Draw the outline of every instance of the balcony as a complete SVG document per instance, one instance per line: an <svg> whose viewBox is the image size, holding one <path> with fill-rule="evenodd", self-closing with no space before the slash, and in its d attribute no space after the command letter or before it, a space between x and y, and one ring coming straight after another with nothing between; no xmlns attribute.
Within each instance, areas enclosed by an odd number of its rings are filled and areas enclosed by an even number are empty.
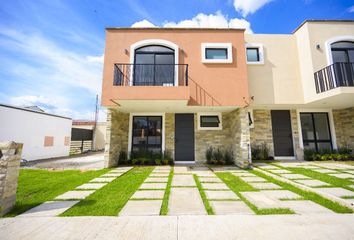
<svg viewBox="0 0 354 240"><path fill-rule="evenodd" d="M314 73L316 92L319 93L325 92L339 87L354 87L354 62L337 62L322 69Z"/></svg>
<svg viewBox="0 0 354 240"><path fill-rule="evenodd" d="M161 86L165 87L176 86L188 86L188 64L114 64L114 79L113 86Z"/></svg>

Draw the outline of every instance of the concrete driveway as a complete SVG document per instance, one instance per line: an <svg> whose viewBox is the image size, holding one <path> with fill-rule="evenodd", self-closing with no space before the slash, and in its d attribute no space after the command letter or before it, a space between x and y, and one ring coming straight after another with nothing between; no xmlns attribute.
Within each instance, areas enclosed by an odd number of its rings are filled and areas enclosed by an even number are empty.
<svg viewBox="0 0 354 240"><path fill-rule="evenodd" d="M254 216L249 215L219 216L182 216L148 217L68 217L6 218L0 220L0 235L2 240L6 240L29 239L33 240L64 239L85 239L89 240L98 239L125 239L130 240L137 239L141 240L146 239L157 240L161 239L182 240L204 239L202 240L227 239L247 240L260 239L264 240L303 239L309 240L314 239L328 240L326 239L345 240L350 240L354 239L354 216L351 214L331 214L327 216L320 214L312 215L276 215Z"/></svg>
<svg viewBox="0 0 354 240"><path fill-rule="evenodd" d="M40 160L32 162L28 162L27 166L24 166L24 168L28 167L28 168L51 169L70 169L89 170L93 170L100 169L104 168L104 153L100 152L98 153L93 153L75 156L65 157L67 158L48 159Z"/></svg>

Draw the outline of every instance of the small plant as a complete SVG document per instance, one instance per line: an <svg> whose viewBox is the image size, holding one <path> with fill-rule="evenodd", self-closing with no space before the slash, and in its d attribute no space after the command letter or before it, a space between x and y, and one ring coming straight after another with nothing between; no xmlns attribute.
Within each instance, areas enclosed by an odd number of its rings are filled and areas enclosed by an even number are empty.
<svg viewBox="0 0 354 240"><path fill-rule="evenodd" d="M126 151L122 151L124 150L120 151L118 159L118 164L126 164L127 162L127 155Z"/></svg>
<svg viewBox="0 0 354 240"><path fill-rule="evenodd" d="M223 156L222 151L218 148L214 150L213 149L212 162L212 163L216 163L215 164L224 162L222 158L223 158Z"/></svg>
<svg viewBox="0 0 354 240"><path fill-rule="evenodd" d="M138 158L134 158L130 161L132 161L132 165L136 165L141 162L138 162L141 160Z"/></svg>
<svg viewBox="0 0 354 240"><path fill-rule="evenodd" d="M162 162L164 165L168 165L168 164L172 165L174 164L171 151L169 150L165 150L162 156Z"/></svg>
<svg viewBox="0 0 354 240"><path fill-rule="evenodd" d="M157 165L161 165L162 161L160 158L156 158L155 161L156 166Z"/></svg>
<svg viewBox="0 0 354 240"><path fill-rule="evenodd" d="M337 150L325 149L321 149L321 150L317 152L316 150L312 149L304 149L304 160L311 161L327 161L331 160L338 161L352 160L354 157L351 153L351 149L347 148L338 148Z"/></svg>
<svg viewBox="0 0 354 240"><path fill-rule="evenodd" d="M233 152L230 150L225 150L224 152L224 156L225 164L230 165L232 165L234 162L233 156Z"/></svg>
<svg viewBox="0 0 354 240"><path fill-rule="evenodd" d="M251 148L252 159L255 160L269 160L273 157L269 156L269 149L265 141L261 145L257 145L252 147Z"/></svg>
<svg viewBox="0 0 354 240"><path fill-rule="evenodd" d="M208 164L212 164L213 154L213 148L210 146L206 151L206 155L205 153L206 159Z"/></svg>

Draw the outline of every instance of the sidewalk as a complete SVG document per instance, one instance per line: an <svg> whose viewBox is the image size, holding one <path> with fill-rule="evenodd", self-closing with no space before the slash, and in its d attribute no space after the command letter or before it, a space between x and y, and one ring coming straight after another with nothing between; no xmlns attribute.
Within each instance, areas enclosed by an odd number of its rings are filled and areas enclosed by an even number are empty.
<svg viewBox="0 0 354 240"><path fill-rule="evenodd" d="M174 239L183 240L204 239L202 240L217 239L234 239L241 240L260 239L264 240L303 239L309 240L314 239L319 239L323 240L330 239L342 240L347 239L349 240L354 239L354 215L350 214L333 214L326 216L324 214L314 215L278 215L256 216L245 215L225 216L169 216L163 217L159 216L155 217L64 217L8 218L0 219L0 238L3 240L32 239L30 240L69 239L125 239L130 240L137 239L141 240L145 239L158 240Z"/></svg>

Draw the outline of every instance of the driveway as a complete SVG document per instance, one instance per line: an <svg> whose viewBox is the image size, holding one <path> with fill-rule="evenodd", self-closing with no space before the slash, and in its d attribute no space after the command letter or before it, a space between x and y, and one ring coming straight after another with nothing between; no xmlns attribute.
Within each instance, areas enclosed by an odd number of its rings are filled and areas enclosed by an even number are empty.
<svg viewBox="0 0 354 240"><path fill-rule="evenodd" d="M176 216L154 217L150 216L136 217L68 217L6 218L0 220L0 235L2 240L9 240L26 239L37 240L41 239L45 240L50 239L85 239L89 240L98 239L119 239L126 240L137 239L141 240L145 239L162 240L186 240L201 239L205 240L220 239L228 239L247 240L260 239L264 240L303 239L309 240L314 239L328 240L326 239L345 240L350 240L354 239L354 227L353 229L354 217L352 214L344 215L332 215L315 214L313 215L272 215L260 216L244 215L222 216Z"/></svg>
<svg viewBox="0 0 354 240"><path fill-rule="evenodd" d="M104 168L104 153L100 152L101 153L92 153L83 155L73 156L68 157L64 158L48 159L40 160L32 162L28 162L27 166L24 166L24 167L44 169L68 169L91 170L95 170Z"/></svg>

